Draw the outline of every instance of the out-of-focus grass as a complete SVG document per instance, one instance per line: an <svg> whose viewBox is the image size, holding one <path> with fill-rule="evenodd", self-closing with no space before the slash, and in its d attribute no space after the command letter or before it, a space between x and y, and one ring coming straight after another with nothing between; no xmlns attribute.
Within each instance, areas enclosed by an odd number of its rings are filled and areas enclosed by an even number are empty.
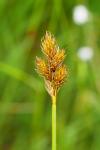
<svg viewBox="0 0 100 150"><path fill-rule="evenodd" d="M99 68L100 61L100 49L99 51L100 43L100 19L99 21L100 13L100 5L95 1L86 1L86 2L70 0L69 1L63 0L50 0L52 1L44 0L12 0L8 1L4 0L0 0L0 150L51 150L51 103L50 98L44 89L43 82L37 74L35 70L35 64L34 60L36 55L41 55L40 50L40 38L44 35L46 30L50 30L56 37L61 47L65 48L67 56L65 62L69 68L69 77L67 83L63 86L58 95L57 110L57 150L100 150L100 101L100 66ZM79 4L83 4L87 6L91 13L91 20L84 25L80 26L75 25L72 19L73 7ZM77 49L83 45L91 46L94 50L94 58L89 62L82 62L77 56Z"/></svg>

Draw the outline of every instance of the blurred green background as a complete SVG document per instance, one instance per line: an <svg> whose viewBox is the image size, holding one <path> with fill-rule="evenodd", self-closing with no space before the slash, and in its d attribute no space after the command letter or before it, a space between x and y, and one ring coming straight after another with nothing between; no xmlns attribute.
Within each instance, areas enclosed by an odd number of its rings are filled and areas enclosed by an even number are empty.
<svg viewBox="0 0 100 150"><path fill-rule="evenodd" d="M57 99L57 150L100 150L100 77L100 25L100 0L0 0L0 150L51 150L51 99L47 92L45 91L43 79L35 72L35 59L36 55L43 57L40 46L41 40L47 30L54 34L61 48L66 49L66 57L65 62L69 70L69 76L66 83L64 85L60 90ZM81 5L85 8L82 10L77 13L77 6Z"/></svg>

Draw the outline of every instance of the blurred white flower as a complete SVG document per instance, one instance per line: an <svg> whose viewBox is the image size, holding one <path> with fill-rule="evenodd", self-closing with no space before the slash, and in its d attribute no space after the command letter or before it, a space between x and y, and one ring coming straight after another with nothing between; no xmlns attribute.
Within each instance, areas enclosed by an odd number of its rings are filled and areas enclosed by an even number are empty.
<svg viewBox="0 0 100 150"><path fill-rule="evenodd" d="M80 59L84 61L88 61L88 60L92 59L93 55L93 49L90 47L82 47L78 49L78 53L77 54Z"/></svg>
<svg viewBox="0 0 100 150"><path fill-rule="evenodd" d="M83 5L79 5L75 7L73 11L73 19L75 23L79 25L82 24L86 23L89 19L89 12L87 8Z"/></svg>

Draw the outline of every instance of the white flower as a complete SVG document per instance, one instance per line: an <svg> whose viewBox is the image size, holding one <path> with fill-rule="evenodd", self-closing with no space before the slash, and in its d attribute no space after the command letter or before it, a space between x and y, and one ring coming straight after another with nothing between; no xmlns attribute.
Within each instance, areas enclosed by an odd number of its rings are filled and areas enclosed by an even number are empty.
<svg viewBox="0 0 100 150"><path fill-rule="evenodd" d="M82 24L86 23L89 19L89 12L87 8L83 5L79 5L75 7L73 11L73 19L75 23L79 25Z"/></svg>
<svg viewBox="0 0 100 150"><path fill-rule="evenodd" d="M77 54L80 59L84 61L88 61L88 60L92 59L93 55L93 49L90 47L83 47L79 48L79 49Z"/></svg>

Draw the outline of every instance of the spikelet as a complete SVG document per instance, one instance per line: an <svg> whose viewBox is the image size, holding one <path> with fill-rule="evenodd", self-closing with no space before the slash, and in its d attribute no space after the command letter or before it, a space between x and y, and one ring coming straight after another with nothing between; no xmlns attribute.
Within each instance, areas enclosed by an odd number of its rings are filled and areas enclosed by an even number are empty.
<svg viewBox="0 0 100 150"><path fill-rule="evenodd" d="M50 63L50 67L51 71L55 71L57 67L59 67L62 63L65 57L65 51L63 50L59 50L61 51L57 51L54 57L52 57L52 61L50 62L48 63Z"/></svg>
<svg viewBox="0 0 100 150"><path fill-rule="evenodd" d="M58 88L57 89L64 83L67 73L65 65L64 65L60 67L56 70L53 78L54 86Z"/></svg>
<svg viewBox="0 0 100 150"><path fill-rule="evenodd" d="M46 66L46 62L42 59L38 57L36 57L36 65L37 69L36 69L39 74L44 77L48 80L51 81L51 74L47 65Z"/></svg>
<svg viewBox="0 0 100 150"><path fill-rule="evenodd" d="M46 89L51 96L56 96L58 90L62 85L64 82L67 75L67 70L65 66L64 64L63 66L63 62L65 57L65 51L62 49L61 51L59 48L54 37L48 32L47 31L45 36L42 40L42 50L46 57L46 61L41 59L37 57L36 60L36 66L38 73L44 77L45 85Z"/></svg>
<svg viewBox="0 0 100 150"><path fill-rule="evenodd" d="M48 32L47 31L43 39L42 40L42 45L41 43L42 50L44 53L48 58L49 60L53 59L51 58L54 57L56 53L57 48L57 44L55 38Z"/></svg>

